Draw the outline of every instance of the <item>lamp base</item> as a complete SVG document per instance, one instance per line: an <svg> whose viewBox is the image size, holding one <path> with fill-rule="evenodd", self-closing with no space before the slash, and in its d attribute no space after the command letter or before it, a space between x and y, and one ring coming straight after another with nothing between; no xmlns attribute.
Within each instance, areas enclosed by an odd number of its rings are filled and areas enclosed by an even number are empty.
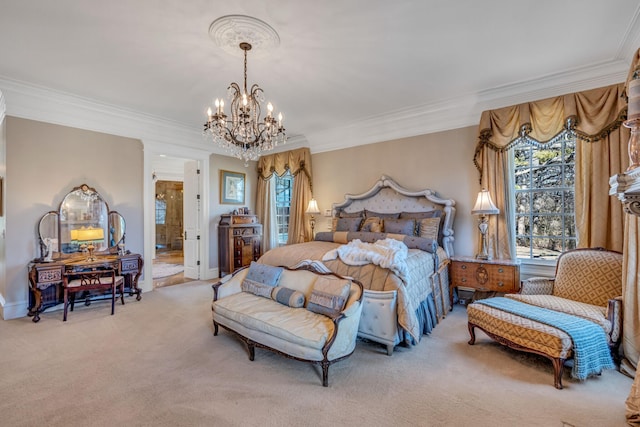
<svg viewBox="0 0 640 427"><path fill-rule="evenodd" d="M489 260L493 257L489 256L487 239L488 221L486 215L482 215L479 221L478 227L481 234L481 251L476 255L476 259Z"/></svg>

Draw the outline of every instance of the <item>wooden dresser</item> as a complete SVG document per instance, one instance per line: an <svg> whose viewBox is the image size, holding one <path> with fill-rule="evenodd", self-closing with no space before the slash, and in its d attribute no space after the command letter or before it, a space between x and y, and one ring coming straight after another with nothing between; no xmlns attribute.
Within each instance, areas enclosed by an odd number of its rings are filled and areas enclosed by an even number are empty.
<svg viewBox="0 0 640 427"><path fill-rule="evenodd" d="M451 259L450 270L451 284L450 292L451 306L453 306L453 287L462 287L471 288L478 291L487 292L514 293L518 292L520 288L520 267L517 261L497 259L498 260L484 260L471 257L454 257Z"/></svg>
<svg viewBox="0 0 640 427"><path fill-rule="evenodd" d="M221 216L218 228L219 277L235 272L236 269L250 265L251 261L257 260L262 254L262 225L258 223L257 215L233 215L227 214Z"/></svg>

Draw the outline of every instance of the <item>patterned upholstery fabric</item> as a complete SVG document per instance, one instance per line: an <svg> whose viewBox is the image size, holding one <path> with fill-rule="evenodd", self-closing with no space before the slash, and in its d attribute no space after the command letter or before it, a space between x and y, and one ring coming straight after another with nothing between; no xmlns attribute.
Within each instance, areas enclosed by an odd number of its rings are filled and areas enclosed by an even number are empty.
<svg viewBox="0 0 640 427"><path fill-rule="evenodd" d="M609 300L622 295L622 254L608 251L592 250L576 250L565 253L559 258L553 295L594 305L605 307Z"/></svg>
<svg viewBox="0 0 640 427"><path fill-rule="evenodd" d="M467 308L468 320L472 323L487 331L524 347L541 352L552 357L566 359L572 356L572 341L568 334L551 326L480 304L469 304Z"/></svg>
<svg viewBox="0 0 640 427"><path fill-rule="evenodd" d="M550 295L553 293L554 279L541 278L535 277L537 278L531 278L523 281L521 289L519 294L526 295Z"/></svg>

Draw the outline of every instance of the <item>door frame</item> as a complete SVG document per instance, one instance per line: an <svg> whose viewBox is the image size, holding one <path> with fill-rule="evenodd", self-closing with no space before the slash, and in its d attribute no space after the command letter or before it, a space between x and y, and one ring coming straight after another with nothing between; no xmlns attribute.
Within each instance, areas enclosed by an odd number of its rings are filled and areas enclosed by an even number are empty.
<svg viewBox="0 0 640 427"><path fill-rule="evenodd" d="M169 157L174 157L198 161L201 167L202 184L200 200L201 206L200 212L201 236L199 243L200 264L199 269L200 280L205 280L215 278L209 267L209 223L208 219L210 210L209 206L210 190L209 174L210 166L210 152L191 148L147 140L143 142L144 146L143 189L144 258L143 277L138 286L145 292L153 290L152 266L155 255L155 183L153 179L152 160L154 156L165 155Z"/></svg>

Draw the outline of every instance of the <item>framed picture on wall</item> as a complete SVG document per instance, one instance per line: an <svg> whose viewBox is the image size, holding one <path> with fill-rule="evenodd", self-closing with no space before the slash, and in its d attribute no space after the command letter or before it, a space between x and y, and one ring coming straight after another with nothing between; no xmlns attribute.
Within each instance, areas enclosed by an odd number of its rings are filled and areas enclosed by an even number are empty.
<svg viewBox="0 0 640 427"><path fill-rule="evenodd" d="M224 170L220 170L220 204L244 204L245 198L245 174L243 173L233 172Z"/></svg>

